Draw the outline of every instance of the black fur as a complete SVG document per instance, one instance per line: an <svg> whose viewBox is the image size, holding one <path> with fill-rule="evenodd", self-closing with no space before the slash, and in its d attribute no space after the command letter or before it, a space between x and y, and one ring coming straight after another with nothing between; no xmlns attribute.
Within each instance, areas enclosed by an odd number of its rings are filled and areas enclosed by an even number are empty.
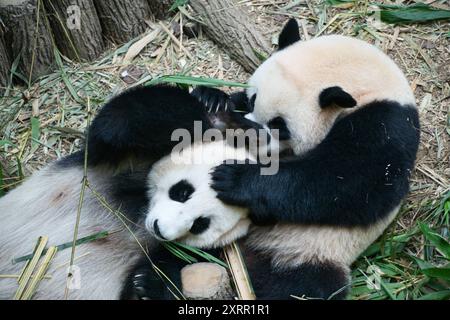
<svg viewBox="0 0 450 320"><path fill-rule="evenodd" d="M191 183L190 183L186 180L182 180L172 186L171 187L168 192L169 196L170 199L176 201L183 203L187 201L195 190Z"/></svg>
<svg viewBox="0 0 450 320"><path fill-rule="evenodd" d="M267 125L268 125L269 129L274 130L272 129L278 130L278 140L282 141L291 139L291 135L289 130L285 121L282 117L275 117L269 121Z"/></svg>
<svg viewBox="0 0 450 320"><path fill-rule="evenodd" d="M137 171L130 171L118 174L111 177L111 181L110 190L113 201L116 203L121 212L127 216L127 218L133 222L138 224L145 219L145 215L149 204L147 178L150 168Z"/></svg>
<svg viewBox="0 0 450 320"><path fill-rule="evenodd" d="M249 109L249 101L245 91L240 91L233 93L230 95L216 88L212 88L203 86L197 86L191 93L199 102L203 104L206 109L210 112L214 113L218 113L226 111L235 111L247 113L253 111Z"/></svg>
<svg viewBox="0 0 450 320"><path fill-rule="evenodd" d="M107 164L116 165L131 156L143 157L151 161L159 160L163 156L169 153L178 142L170 140L172 133L175 129L184 128L193 133L194 121L202 121L204 130L211 127L203 106L186 90L171 86L162 85L150 87L141 87L129 90L114 98L105 105L94 120L89 130L88 151L90 165Z"/></svg>
<svg viewBox="0 0 450 320"><path fill-rule="evenodd" d="M180 294L166 278L158 275L147 258L144 255L130 270L126 277L120 298L122 300L175 300L174 292L180 298ZM151 250L150 257L152 261L170 280L180 291L181 289L181 269L188 263L177 257L162 245L158 245L158 247ZM219 250L204 250L214 256L219 256ZM198 256L198 261L205 261L205 260ZM169 287L173 291L169 292Z"/></svg>
<svg viewBox="0 0 450 320"><path fill-rule="evenodd" d="M132 268L126 277L120 297L121 300L174 300L175 297L168 288L180 298L180 294L164 276L160 276L153 268L147 257L143 256ZM162 246L157 246L159 247L151 251L151 256L152 262L172 281L179 290L181 290L181 276L180 271L187 263L177 257L168 250Z"/></svg>
<svg viewBox="0 0 450 320"><path fill-rule="evenodd" d="M212 175L212 186L218 193L218 198L230 204L248 207L255 222L279 221L308 224L347 226L368 226L382 218L399 204L409 190L409 177L415 161L419 140L419 123L417 111L414 107L403 106L391 101L376 101L338 120L325 138L317 147L306 154L293 160L280 161L279 172L275 175L260 175L260 165L223 164L216 168Z"/></svg>
<svg viewBox="0 0 450 320"><path fill-rule="evenodd" d="M210 218L206 217L198 217L194 222L189 232L195 235L198 235L202 233L207 230L210 224L211 220Z"/></svg>
<svg viewBox="0 0 450 320"><path fill-rule="evenodd" d="M298 23L297 23L296 19L292 18L286 23L279 36L278 43L278 49L281 50L293 44L301 39L300 36Z"/></svg>
<svg viewBox="0 0 450 320"><path fill-rule="evenodd" d="M344 108L351 108L356 106L357 102L349 93L345 92L342 88L338 86L330 87L325 89L320 93L319 98L319 104L321 108L326 108L332 106L338 106Z"/></svg>
<svg viewBox="0 0 450 320"><path fill-rule="evenodd" d="M84 162L84 152L82 151L78 151L63 158L62 158L55 163L59 168L64 169L78 166L82 166Z"/></svg>
<svg viewBox="0 0 450 320"><path fill-rule="evenodd" d="M295 267L285 268L284 269L274 266L271 253L258 251L247 245L243 239L240 246L257 299L277 300L281 300L293 299L293 296L317 299L345 299L348 292L349 284L349 276L348 271L336 264L330 261L303 263Z"/></svg>

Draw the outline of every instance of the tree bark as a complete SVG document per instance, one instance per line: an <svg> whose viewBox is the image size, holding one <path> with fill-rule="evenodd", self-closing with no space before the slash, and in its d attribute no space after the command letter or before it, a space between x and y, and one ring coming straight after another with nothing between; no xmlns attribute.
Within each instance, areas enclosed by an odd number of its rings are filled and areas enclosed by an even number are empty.
<svg viewBox="0 0 450 320"><path fill-rule="evenodd" d="M53 31L56 43L60 51L66 56L76 61L84 60L91 61L98 57L104 50L104 44L102 36L102 31L99 19L97 15L93 0L44 0L45 6Z"/></svg>
<svg viewBox="0 0 450 320"><path fill-rule="evenodd" d="M9 53L6 47L6 44L4 40L4 29L1 20L0 21L0 97L3 96L9 81L10 71L11 65L11 61L9 57Z"/></svg>
<svg viewBox="0 0 450 320"><path fill-rule="evenodd" d="M116 43L124 43L144 32L146 28L145 20L153 18L147 0L132 0L128 1L118 0L103 0L99 1L94 1L102 27L104 37Z"/></svg>
<svg viewBox="0 0 450 320"><path fill-rule="evenodd" d="M262 56L268 56L270 51L270 47L258 29L255 22L245 13L242 7L237 7L236 4L229 0L190 0L189 4L203 24L203 29L206 35L220 46L234 58L247 72L252 72L260 65Z"/></svg>
<svg viewBox="0 0 450 320"><path fill-rule="evenodd" d="M155 18L159 20L164 19L169 16L171 12L169 12L169 10L172 5L174 1L175 0L148 0L148 5L149 3L150 10Z"/></svg>
<svg viewBox="0 0 450 320"><path fill-rule="evenodd" d="M0 19L2 19L6 27L6 43L11 46L11 59L15 59L20 54L21 58L19 66L19 71L28 79L33 80L49 72L53 66L54 60L52 37L51 31L49 30L48 26L42 5L38 0L0 0Z"/></svg>

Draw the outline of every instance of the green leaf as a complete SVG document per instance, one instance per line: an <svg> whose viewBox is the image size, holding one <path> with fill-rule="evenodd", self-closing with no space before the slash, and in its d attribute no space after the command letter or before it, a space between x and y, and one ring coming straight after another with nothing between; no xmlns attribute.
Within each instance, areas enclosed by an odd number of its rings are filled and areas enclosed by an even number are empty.
<svg viewBox="0 0 450 320"><path fill-rule="evenodd" d="M450 290L443 290L441 291L435 292L424 295L421 297L417 299L419 300L446 300L450 299Z"/></svg>
<svg viewBox="0 0 450 320"><path fill-rule="evenodd" d="M24 179L24 175L22 167L21 160L17 157L16 156L17 169L18 175L20 180L23 180Z"/></svg>
<svg viewBox="0 0 450 320"><path fill-rule="evenodd" d="M200 249L184 244L177 242L170 242L173 244L181 248L191 252L199 256L205 260L211 262L213 262L225 267L226 268L228 268L227 264L223 262L223 261L204 251Z"/></svg>
<svg viewBox="0 0 450 320"><path fill-rule="evenodd" d="M331 6L338 6L336 7L343 6L348 5L348 4L356 2L356 0L327 0L326 3Z"/></svg>
<svg viewBox="0 0 450 320"><path fill-rule="evenodd" d="M179 249L174 243L170 242L164 242L162 243L165 248L178 258L190 264L193 263L198 262L198 260L194 257Z"/></svg>
<svg viewBox="0 0 450 320"><path fill-rule="evenodd" d="M442 255L448 259L450 259L450 244L448 241L438 234L432 231L426 224L420 223L419 226L426 239L431 242Z"/></svg>
<svg viewBox="0 0 450 320"><path fill-rule="evenodd" d="M59 51L58 51L55 46L54 51L55 61L60 69L61 75L62 78L64 83L69 91L74 100L80 104L83 104L83 101L77 93L66 73L64 67Z"/></svg>
<svg viewBox="0 0 450 320"><path fill-rule="evenodd" d="M198 77L179 75L167 75L156 78L151 81L146 83L147 86L154 85L160 83L173 83L194 86L203 85L201 86L218 87L222 86L237 87L245 87L243 88L250 87L246 84L217 79L202 77Z"/></svg>
<svg viewBox="0 0 450 320"><path fill-rule="evenodd" d="M403 24L401 23L412 23L429 21L445 19L450 19L450 10L438 9L434 8L428 4L422 3L418 3L408 6L395 8L379 5L379 7L388 9L380 11L380 17L383 22L396 24L395 23Z"/></svg>
<svg viewBox="0 0 450 320"><path fill-rule="evenodd" d="M410 258L415 261L421 270L432 268L435 267L430 263L414 256L410 255L409 256Z"/></svg>
<svg viewBox="0 0 450 320"><path fill-rule="evenodd" d="M0 147L2 147L8 145L14 147L15 147L17 146L13 143L7 140L0 140Z"/></svg>
<svg viewBox="0 0 450 320"><path fill-rule="evenodd" d="M186 4L190 1L188 0L175 0L171 7L170 6L169 11L173 11L177 9L177 8Z"/></svg>
<svg viewBox="0 0 450 320"><path fill-rule="evenodd" d="M268 56L264 52L260 52L254 49L253 50L253 51L256 56L260 61L261 63L265 61L266 59L267 61Z"/></svg>
<svg viewBox="0 0 450 320"><path fill-rule="evenodd" d="M35 117L31 117L31 153L33 153L39 146L40 130L40 123L39 119Z"/></svg>
<svg viewBox="0 0 450 320"><path fill-rule="evenodd" d="M450 269L449 267L445 267L441 268L436 267L434 268L423 269L422 272L422 273L430 277L442 279L450 281Z"/></svg>
<svg viewBox="0 0 450 320"><path fill-rule="evenodd" d="M110 235L111 234L107 231L102 231L76 240L75 245L76 246L86 243L102 239L104 239ZM29 260L33 257L33 253L28 255L22 256L18 258L13 259L13 264L24 261ZM73 242L71 241L57 246L57 250L60 251L65 250L63 249L71 248L73 244ZM45 249L42 254L46 253L47 249Z"/></svg>
<svg viewBox="0 0 450 320"><path fill-rule="evenodd" d="M0 163L0 197L4 196L5 193L4 186L3 173L3 169Z"/></svg>

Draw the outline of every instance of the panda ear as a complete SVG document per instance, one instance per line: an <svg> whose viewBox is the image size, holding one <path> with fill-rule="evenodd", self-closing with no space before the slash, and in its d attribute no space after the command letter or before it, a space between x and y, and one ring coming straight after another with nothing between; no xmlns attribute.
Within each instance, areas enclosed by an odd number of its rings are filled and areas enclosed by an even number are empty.
<svg viewBox="0 0 450 320"><path fill-rule="evenodd" d="M344 108L351 108L357 105L357 101L348 93L338 86L335 86L326 88L320 93L319 98L319 104L322 109L326 108L330 106L335 105Z"/></svg>
<svg viewBox="0 0 450 320"><path fill-rule="evenodd" d="M297 21L293 18L291 18L286 24L282 30L279 36L278 43L278 50L281 50L300 40L299 26L298 25Z"/></svg>

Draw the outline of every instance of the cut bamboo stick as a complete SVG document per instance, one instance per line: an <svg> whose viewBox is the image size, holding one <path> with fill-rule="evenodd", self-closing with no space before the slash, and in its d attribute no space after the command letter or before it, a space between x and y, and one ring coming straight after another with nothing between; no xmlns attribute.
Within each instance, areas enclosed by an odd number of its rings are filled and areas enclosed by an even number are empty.
<svg viewBox="0 0 450 320"><path fill-rule="evenodd" d="M40 236L38 240L37 244L35 248L33 257L27 264L19 278L18 283L19 281L19 287L16 292L13 298L15 300L20 300L22 297L27 285L36 266L48 241L48 237L44 236Z"/></svg>
<svg viewBox="0 0 450 320"><path fill-rule="evenodd" d="M234 283L238 296L240 300L255 300L256 298L251 282L249 275L238 244L235 242L232 243L224 248L224 252Z"/></svg>
<svg viewBox="0 0 450 320"><path fill-rule="evenodd" d="M38 286L40 282L44 277L46 272L47 272L49 266L57 251L57 248L53 246L48 249L44 257L42 262L39 267L37 271L34 275L31 282L25 291L21 298L21 300L30 300L32 297Z"/></svg>

